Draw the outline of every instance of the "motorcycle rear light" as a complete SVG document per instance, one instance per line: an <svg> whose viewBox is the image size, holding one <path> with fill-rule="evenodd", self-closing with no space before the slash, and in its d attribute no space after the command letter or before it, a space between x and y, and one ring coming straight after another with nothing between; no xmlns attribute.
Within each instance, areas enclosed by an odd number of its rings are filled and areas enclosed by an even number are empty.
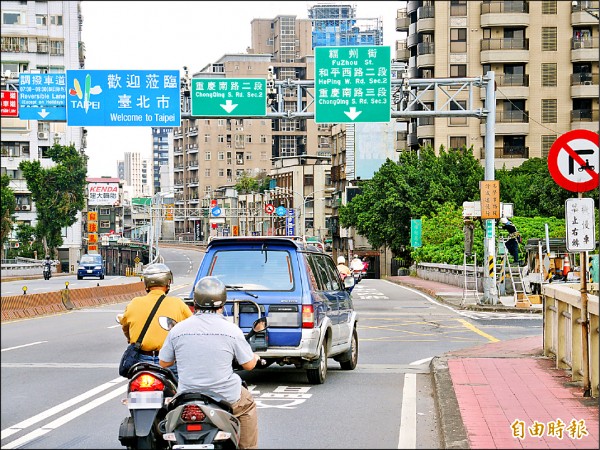
<svg viewBox="0 0 600 450"><path fill-rule="evenodd" d="M181 415L181 420L185 422L199 422L203 421L206 417L204 413L198 405L192 404L190 405L186 405L183 409Z"/></svg>
<svg viewBox="0 0 600 450"><path fill-rule="evenodd" d="M130 386L130 391L164 391L164 385L162 381L158 378L152 375L147 373L141 374L131 381Z"/></svg>
<svg viewBox="0 0 600 450"><path fill-rule="evenodd" d="M201 431L202 429L202 424L199 424L194 423L190 424L187 424L186 426L186 430L190 432L195 431Z"/></svg>
<svg viewBox="0 0 600 450"><path fill-rule="evenodd" d="M314 307L311 305L303 305L302 308L302 328L314 328Z"/></svg>

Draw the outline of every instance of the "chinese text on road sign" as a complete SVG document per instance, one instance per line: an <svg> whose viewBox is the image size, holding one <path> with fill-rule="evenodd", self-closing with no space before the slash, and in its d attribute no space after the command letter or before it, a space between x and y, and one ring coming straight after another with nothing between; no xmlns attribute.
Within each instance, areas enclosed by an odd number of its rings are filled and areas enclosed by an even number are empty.
<svg viewBox="0 0 600 450"><path fill-rule="evenodd" d="M19 77L19 105L20 109L19 116L20 120L59 121L66 121L66 75L63 73L47 74L21 73Z"/></svg>
<svg viewBox="0 0 600 450"><path fill-rule="evenodd" d="M574 252L593 251L595 248L595 223L594 198L572 198L566 200L565 213L566 211L566 246L568 251Z"/></svg>
<svg viewBox="0 0 600 450"><path fill-rule="evenodd" d="M230 78L202 79L192 79L191 104L191 110L192 116L211 116L218 117L241 116L266 116L266 79L240 79Z"/></svg>

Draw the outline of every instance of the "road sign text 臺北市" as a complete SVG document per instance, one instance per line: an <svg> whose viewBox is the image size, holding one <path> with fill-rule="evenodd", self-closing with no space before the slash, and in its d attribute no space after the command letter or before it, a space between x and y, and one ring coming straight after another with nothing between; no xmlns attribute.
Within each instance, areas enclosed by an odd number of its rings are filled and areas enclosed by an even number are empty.
<svg viewBox="0 0 600 450"><path fill-rule="evenodd" d="M231 78L222 78L212 79L203 78L199 79L192 79L191 94L191 116L229 117L252 116L266 116L267 112L266 87L266 79L252 78L245 79Z"/></svg>

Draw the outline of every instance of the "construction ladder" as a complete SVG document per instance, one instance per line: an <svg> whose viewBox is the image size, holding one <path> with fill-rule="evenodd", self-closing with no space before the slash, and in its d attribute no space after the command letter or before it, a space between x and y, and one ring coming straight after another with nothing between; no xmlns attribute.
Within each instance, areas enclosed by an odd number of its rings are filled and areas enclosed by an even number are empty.
<svg viewBox="0 0 600 450"><path fill-rule="evenodd" d="M478 304L480 301L477 280L477 274L476 253L469 257L465 252L463 255L463 274L464 278L463 289L463 293L461 301L461 306L463 305L466 299L469 294L475 294ZM471 264L467 262L468 258L473 260Z"/></svg>
<svg viewBox="0 0 600 450"><path fill-rule="evenodd" d="M504 247L504 256L502 259L502 263L501 274L506 277L509 277L510 279L515 301L515 307L531 307L532 304L526 291L523 279L523 267L511 265L509 258L510 254L509 254L505 244L508 239L502 237L498 238Z"/></svg>

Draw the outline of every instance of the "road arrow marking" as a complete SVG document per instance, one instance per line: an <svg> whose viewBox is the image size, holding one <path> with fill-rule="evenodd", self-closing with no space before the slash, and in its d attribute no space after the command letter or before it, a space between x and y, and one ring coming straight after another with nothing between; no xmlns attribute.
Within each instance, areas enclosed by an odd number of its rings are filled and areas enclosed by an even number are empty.
<svg viewBox="0 0 600 450"><path fill-rule="evenodd" d="M44 108L39 112L37 113L43 118L44 118L50 114L50 113L45 110L45 108Z"/></svg>
<svg viewBox="0 0 600 450"><path fill-rule="evenodd" d="M361 113L363 111L359 111L357 112L355 107L351 107L349 112L344 112L351 120L355 120Z"/></svg>
<svg viewBox="0 0 600 450"><path fill-rule="evenodd" d="M237 104L232 104L232 100L226 100L226 101L225 105L221 104L220 106L228 113L230 113L239 105Z"/></svg>

